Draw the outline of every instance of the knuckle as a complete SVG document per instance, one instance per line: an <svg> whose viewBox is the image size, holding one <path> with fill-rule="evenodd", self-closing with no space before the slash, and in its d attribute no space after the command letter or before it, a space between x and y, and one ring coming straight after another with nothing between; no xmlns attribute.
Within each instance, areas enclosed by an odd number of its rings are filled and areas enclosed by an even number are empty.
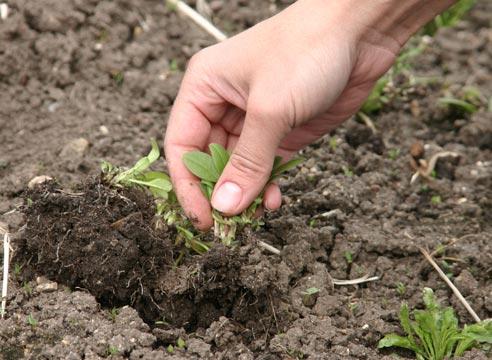
<svg viewBox="0 0 492 360"><path fill-rule="evenodd" d="M267 170L265 167L265 162L253 155L246 152L238 152L232 155L229 163L237 173L237 175L245 179L263 179L267 174Z"/></svg>

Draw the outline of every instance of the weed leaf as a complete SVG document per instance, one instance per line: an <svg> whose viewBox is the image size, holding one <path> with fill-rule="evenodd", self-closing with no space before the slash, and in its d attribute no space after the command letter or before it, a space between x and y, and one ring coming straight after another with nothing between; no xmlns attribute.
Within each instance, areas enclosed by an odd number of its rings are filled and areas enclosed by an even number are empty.
<svg viewBox="0 0 492 360"><path fill-rule="evenodd" d="M295 158L283 164L279 165L276 166L272 172L271 176L270 177L270 182L275 180L279 178L282 174L294 168L298 165L304 161L304 159L302 158Z"/></svg>
<svg viewBox="0 0 492 360"><path fill-rule="evenodd" d="M395 347L393 346L405 348L416 352L418 351L418 349L415 344L411 342L408 338L403 337L396 334L387 334L384 338L380 340L378 344L378 348Z"/></svg>
<svg viewBox="0 0 492 360"><path fill-rule="evenodd" d="M170 181L164 178L153 178L155 179L147 180L129 179L128 182L133 183L148 187L148 188L154 196L161 197L167 199L168 193L172 190L172 186Z"/></svg>
<svg viewBox="0 0 492 360"><path fill-rule="evenodd" d="M158 145L155 139L151 139L151 150L147 156L142 158L136 163L132 169L131 169L133 173L137 173L138 174L143 172L144 171L159 158L160 154Z"/></svg>
<svg viewBox="0 0 492 360"><path fill-rule="evenodd" d="M447 97L443 97L438 100L438 103L442 105L453 107L467 113L473 113L477 111L477 107L469 102L462 100L454 98Z"/></svg>
<svg viewBox="0 0 492 360"><path fill-rule="evenodd" d="M183 161L188 170L200 179L214 183L218 181L219 175L215 167L211 156L207 154L200 151L194 151L183 154Z"/></svg>
<svg viewBox="0 0 492 360"><path fill-rule="evenodd" d="M214 187L214 183L207 181L202 180L200 184L202 191L209 201L211 199Z"/></svg>
<svg viewBox="0 0 492 360"><path fill-rule="evenodd" d="M229 160L230 156L228 152L222 145L213 143L209 145L209 147L213 162L216 170L218 174L222 173Z"/></svg>

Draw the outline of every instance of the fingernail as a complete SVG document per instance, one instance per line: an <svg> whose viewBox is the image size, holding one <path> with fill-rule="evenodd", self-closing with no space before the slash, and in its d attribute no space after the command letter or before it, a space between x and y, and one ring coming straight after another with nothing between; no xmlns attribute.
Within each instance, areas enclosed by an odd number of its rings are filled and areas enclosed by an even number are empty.
<svg viewBox="0 0 492 360"><path fill-rule="evenodd" d="M231 182L224 182L214 194L211 202L213 207L217 210L224 213L233 213L239 204L242 198L242 191L240 187L236 184Z"/></svg>

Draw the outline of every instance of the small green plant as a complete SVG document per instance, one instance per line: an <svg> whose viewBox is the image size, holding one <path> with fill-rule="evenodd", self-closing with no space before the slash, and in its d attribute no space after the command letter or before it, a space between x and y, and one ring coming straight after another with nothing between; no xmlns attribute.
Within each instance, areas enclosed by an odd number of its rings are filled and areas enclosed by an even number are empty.
<svg viewBox="0 0 492 360"><path fill-rule="evenodd" d="M302 292L303 295L306 295L311 296L315 294L319 293L320 289L315 287L310 287L312 288L309 288Z"/></svg>
<svg viewBox="0 0 492 360"><path fill-rule="evenodd" d="M29 283L28 282L24 282L22 286L23 291L29 296L32 295L33 290Z"/></svg>
<svg viewBox="0 0 492 360"><path fill-rule="evenodd" d="M201 180L201 185L202 191L206 198L210 201L216 184L228 162L230 157L229 153L224 147L219 144L209 144L210 154L200 151L192 151L184 154L183 161L188 170ZM261 225L262 223L255 219L255 214L264 197L262 192L245 211L239 215L230 217L226 217L216 210L213 210L212 214L214 221L214 226L215 236L221 239L224 244L229 246L233 244L235 240L235 235L238 227L249 225L256 227ZM268 184L278 178L284 173L298 165L303 159L297 158L282 164L282 157L276 157L274 161Z"/></svg>
<svg viewBox="0 0 492 360"><path fill-rule="evenodd" d="M179 64L177 59L172 59L169 64L169 69L171 72L175 72L179 71Z"/></svg>
<svg viewBox="0 0 492 360"><path fill-rule="evenodd" d="M399 296L404 296L406 292L406 286L402 282L398 282L396 285L396 290Z"/></svg>
<svg viewBox="0 0 492 360"><path fill-rule="evenodd" d="M342 166L342 168L343 172L346 177L352 177L354 174L352 170L348 167L346 166Z"/></svg>
<svg viewBox="0 0 492 360"><path fill-rule="evenodd" d="M352 264L353 260L353 253L351 251L347 250L348 251L345 251L343 255L347 263L348 264Z"/></svg>
<svg viewBox="0 0 492 360"><path fill-rule="evenodd" d="M122 71L117 71L113 73L112 74L113 79L118 87L120 87L123 85L124 79L124 75Z"/></svg>
<svg viewBox="0 0 492 360"><path fill-rule="evenodd" d="M184 349L186 348L186 344L185 340L184 340L180 337L179 337L176 343L177 347L180 349Z"/></svg>
<svg viewBox="0 0 492 360"><path fill-rule="evenodd" d="M475 112L478 110L477 106L470 102L466 100L452 97L443 97L438 99L438 104L442 106L445 106L454 110L455 110L460 113L470 113L470 114Z"/></svg>
<svg viewBox="0 0 492 360"><path fill-rule="evenodd" d="M388 156L391 160L395 161L398 157L400 154L400 149L398 148L393 148L388 151Z"/></svg>
<svg viewBox="0 0 492 360"><path fill-rule="evenodd" d="M402 304L399 316L401 326L407 336L389 334L379 341L378 348L399 347L411 350L416 354L417 360L441 360L449 358L462 356L464 352L483 343L492 344L492 321L485 321L471 325L466 325L461 330L458 326L458 320L452 307L442 308L438 302L431 288L425 288L423 292L423 298L426 310L416 310L412 311L413 320L411 320L408 305Z"/></svg>
<svg viewBox="0 0 492 360"><path fill-rule="evenodd" d="M167 352L171 354L174 353L174 346L171 344L169 344L166 349Z"/></svg>
<svg viewBox="0 0 492 360"><path fill-rule="evenodd" d="M115 307L113 307L109 312L109 319L113 322L117 321L116 320L117 315L119 314L119 309Z"/></svg>
<svg viewBox="0 0 492 360"><path fill-rule="evenodd" d="M14 266L14 274L16 277L20 275L22 270L22 265L21 265L17 263L15 263Z"/></svg>
<svg viewBox="0 0 492 360"><path fill-rule="evenodd" d="M119 352L117 348L118 347L113 346L109 346L107 350L108 357L109 356L113 356L118 354Z"/></svg>
<svg viewBox="0 0 492 360"><path fill-rule="evenodd" d="M475 3L475 0L459 0L456 4L449 8L448 10L437 16L425 26L423 30L423 34L427 35L432 36L436 33L439 28L453 26L457 22L472 8Z"/></svg>
<svg viewBox="0 0 492 360"><path fill-rule="evenodd" d="M440 195L433 195L431 198L431 202L433 205L437 205L442 203L442 199Z"/></svg>
<svg viewBox="0 0 492 360"><path fill-rule="evenodd" d="M335 136L331 136L333 137L330 137L329 142L329 146L332 151L334 151L336 150L338 145L338 141L336 137Z"/></svg>
<svg viewBox="0 0 492 360"><path fill-rule="evenodd" d="M27 318L27 322L31 327L32 328L36 328L38 324L38 320L35 319L32 314L29 314Z"/></svg>

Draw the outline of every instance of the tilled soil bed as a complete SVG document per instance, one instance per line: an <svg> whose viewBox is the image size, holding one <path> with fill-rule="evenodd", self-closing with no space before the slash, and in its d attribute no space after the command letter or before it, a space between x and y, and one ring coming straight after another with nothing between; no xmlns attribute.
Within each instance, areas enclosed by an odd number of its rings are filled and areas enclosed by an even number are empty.
<svg viewBox="0 0 492 360"><path fill-rule="evenodd" d="M353 119L303 152L306 162L280 181L284 205L278 212L265 214L265 226L257 231L246 230L240 234L241 245L231 249L217 244L208 254L178 256L182 247L175 245L176 231L171 227L155 227L154 202L140 190L111 189L99 179L99 162L103 159L128 167L148 151L151 136L160 139L187 60L193 53L214 41L159 1L100 1L12 0L8 18L0 22L0 178L0 221L10 229L14 251L6 316L0 323L0 358L7 359L279 359L392 359L392 351L377 351L377 341L388 332L399 331L398 312L402 302L422 308L422 288L433 288L442 304L454 306L462 324L474 321L419 252L419 246L429 249L481 318L492 318L492 74L492 2L480 0L467 18L452 29L442 29L414 61L411 82L404 76L394 81L397 93L380 113L372 116L377 132ZM282 9L289 1L234 1L214 1L214 22L229 32L239 31ZM409 183L412 175L410 148L418 141L425 144L425 159L442 150L457 152L459 156L439 159L431 179ZM439 97L462 96L466 85L478 89L477 112L469 114L438 104ZM379 280L359 285L337 286L333 279L354 279L365 275L378 276ZM57 179L28 189L30 178L44 174ZM257 245L260 240L281 249L280 255L272 254ZM491 355L475 350L467 353L466 359L485 359ZM304 291L315 286L320 292L307 298ZM401 358L412 358L411 353L396 351Z"/></svg>

